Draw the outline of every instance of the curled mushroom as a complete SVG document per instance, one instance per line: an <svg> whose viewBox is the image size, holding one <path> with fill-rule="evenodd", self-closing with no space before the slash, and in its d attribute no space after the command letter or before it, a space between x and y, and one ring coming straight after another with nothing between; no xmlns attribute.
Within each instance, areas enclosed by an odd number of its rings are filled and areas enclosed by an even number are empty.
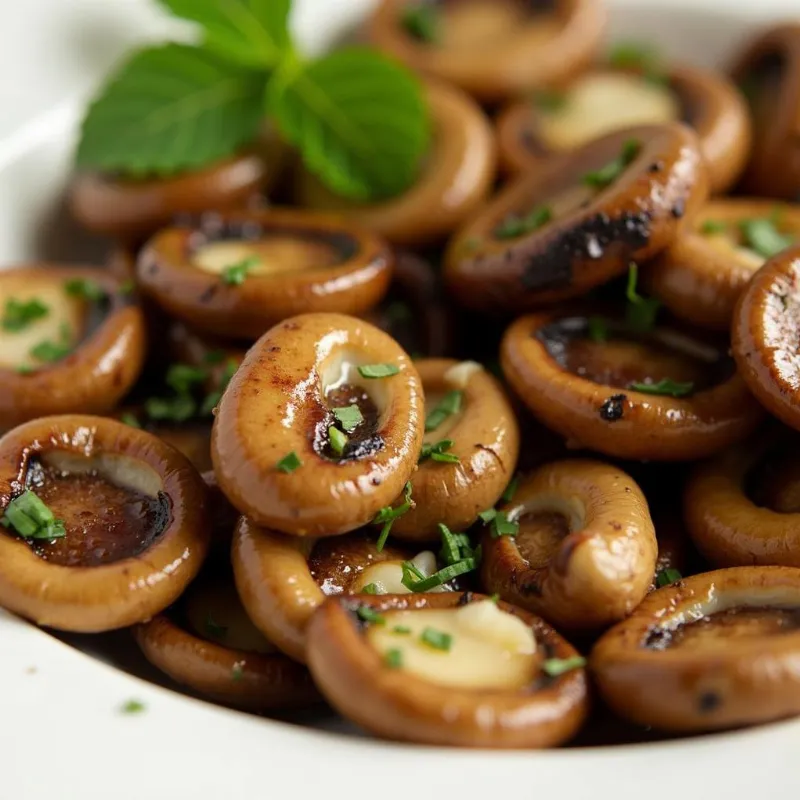
<svg viewBox="0 0 800 800"><path fill-rule="evenodd" d="M798 400L798 388L800 384L800 363L797 358L797 332L800 325L800 246L782 252L766 262L745 287L734 310L732 325L731 346L740 373L752 393L767 410L794 429L800 429L800 404Z"/></svg>
<svg viewBox="0 0 800 800"><path fill-rule="evenodd" d="M683 216L691 216L707 196L707 181L695 134L684 125L676 124L633 128L597 139L569 153L553 157L542 169L519 177L496 197L452 238L445 259L445 280L459 301L469 308L509 312L580 295L626 271L631 261L649 259L669 245L683 224Z"/></svg>
<svg viewBox="0 0 800 800"><path fill-rule="evenodd" d="M177 682L219 703L256 712L265 712L304 707L320 700L306 669L280 652L256 630L244 612L230 580L219 578L195 581L175 607L136 627L135 637L146 658L155 666Z"/></svg>
<svg viewBox="0 0 800 800"><path fill-rule="evenodd" d="M751 41L738 56L731 73L750 105L754 127L754 141L743 182L744 189L756 195L796 201L800 190L800 148L797 141L800 130L800 23L786 23L768 29Z"/></svg>
<svg viewBox="0 0 800 800"><path fill-rule="evenodd" d="M373 43L416 70L459 86L483 101L493 102L536 88L562 82L579 73L590 63L599 49L607 14L603 4L593 0L558 0L546 3L520 3L515 0L475 0L457 3L422 0L383 0L368 22L368 36Z"/></svg>
<svg viewBox="0 0 800 800"><path fill-rule="evenodd" d="M212 437L212 458L220 485L235 507L261 525L295 535L328 536L353 530L371 521L381 508L391 505L415 469L423 437L422 391L419 375L404 351L386 334L362 320L335 314L308 314L295 317L272 328L249 351L218 406Z"/></svg>
<svg viewBox="0 0 800 800"><path fill-rule="evenodd" d="M384 237L393 244L405 246L422 246L440 242L481 206L491 189L495 174L496 153L493 131L482 110L471 98L455 88L442 84L429 84L427 94L433 126L432 143L420 175L410 189L400 195L378 203L366 205L349 201L332 193L309 171L303 169L298 178L298 199L302 205L316 209L335 211Z"/></svg>
<svg viewBox="0 0 800 800"><path fill-rule="evenodd" d="M166 228L155 235L142 250L137 265L138 282L143 292L154 299L168 313L206 333L236 339L255 340L273 324L298 313L333 311L358 315L372 308L385 294L391 278L391 256L383 241L368 231L334 217L293 210L268 210L205 215L197 226Z"/></svg>
<svg viewBox="0 0 800 800"><path fill-rule="evenodd" d="M308 663L315 681L327 700L346 717L382 737L412 742L465 747L522 748L557 746L575 735L588 712L586 679L580 658L574 648L542 620L518 608L477 595L455 593L407 597L330 598L312 617L308 635Z"/></svg>
<svg viewBox="0 0 800 800"><path fill-rule="evenodd" d="M650 594L631 615L604 634L591 653L590 667L604 701L619 715L635 722L668 731L706 731L753 724L800 714L800 684L795 666L800 652L800 570L782 567L739 567L696 575Z"/></svg>
<svg viewBox="0 0 800 800"><path fill-rule="evenodd" d="M629 459L684 460L707 456L749 435L764 416L728 357L724 343L716 344L677 329L660 326L648 331L633 329L618 319L594 318L578 311L542 312L517 319L508 329L501 347L502 368L509 384L538 419L573 442L605 454Z"/></svg>
<svg viewBox="0 0 800 800"><path fill-rule="evenodd" d="M208 548L210 531L206 507L206 489L199 474L182 455L148 433L106 418L70 415L41 418L17 427L0 438L0 508L3 512L0 534L0 605L42 625L78 632L96 632L123 627L148 619L176 600L200 569Z"/></svg>
<svg viewBox="0 0 800 800"><path fill-rule="evenodd" d="M426 422L419 467L410 480L416 506L395 521L392 532L397 538L414 541L437 540L442 523L453 531L462 531L475 522L480 512L494 506L513 476L519 449L519 430L514 413L499 382L478 363L470 361L460 362L448 359L427 359L415 362L421 378L426 400Z"/></svg>
<svg viewBox="0 0 800 800"><path fill-rule="evenodd" d="M512 500L500 509L505 523L514 525L508 531L495 523L483 537L482 585L507 601L538 614L560 629L586 632L602 628L625 617L638 605L649 589L656 568L657 545L646 499L634 481L619 468L594 461L575 459L546 464L519 484Z"/></svg>
<svg viewBox="0 0 800 800"><path fill-rule="evenodd" d="M712 193L722 193L733 185L743 170L749 154L752 131L747 107L736 88L718 73L694 67L675 66L659 73L657 81L652 74L642 74L636 70L604 68L585 73L563 90L542 92L532 100L514 102L498 117L497 130L501 163L505 171L513 174L540 169L553 154L584 145L593 139L611 132L638 125L653 125L681 121L691 126L698 136L699 146L708 168L710 186Z"/></svg>
<svg viewBox="0 0 800 800"><path fill-rule="evenodd" d="M44 265L8 269L0 272L0 431L39 416L69 412L103 413L112 409L134 384L143 366L145 353L145 325L142 313L120 284L103 269Z"/></svg>
<svg viewBox="0 0 800 800"><path fill-rule="evenodd" d="M766 200L733 198L713 201L706 205L676 239L643 273L645 284L677 317L699 326L717 330L729 330L736 301L747 283L768 258L786 248L800 236L800 207Z"/></svg>

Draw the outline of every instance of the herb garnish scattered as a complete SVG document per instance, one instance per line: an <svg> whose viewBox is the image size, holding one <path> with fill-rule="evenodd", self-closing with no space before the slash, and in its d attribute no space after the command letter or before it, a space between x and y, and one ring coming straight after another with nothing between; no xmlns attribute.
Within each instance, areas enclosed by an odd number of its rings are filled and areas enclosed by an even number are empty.
<svg viewBox="0 0 800 800"><path fill-rule="evenodd" d="M394 364L384 363L380 364L362 365L358 367L358 371L361 377L368 379L379 379L393 376L398 374L401 370Z"/></svg>
<svg viewBox="0 0 800 800"><path fill-rule="evenodd" d="M348 443L348 437L344 433L334 426L329 426L328 431L329 442L331 449L335 455L342 456Z"/></svg>
<svg viewBox="0 0 800 800"><path fill-rule="evenodd" d="M71 334L70 328L67 323L63 323L60 328L60 340L56 342L49 340L45 340L32 347L29 352L30 356L40 361L47 363L54 363L64 358L69 355L72 349L70 342Z"/></svg>
<svg viewBox="0 0 800 800"><path fill-rule="evenodd" d="M426 627L423 631L420 637L420 641L434 649L447 652L451 649L452 641L452 635L445 632L439 631L430 627Z"/></svg>
<svg viewBox="0 0 800 800"><path fill-rule="evenodd" d="M207 379L207 373L205 369L187 364L178 363L170 366L167 371L165 379L166 384L178 394L185 394L189 393L198 385Z"/></svg>
<svg viewBox="0 0 800 800"><path fill-rule="evenodd" d="M656 573L656 586L659 588L672 584L682 579L682 574L677 569L671 568L667 568Z"/></svg>
<svg viewBox="0 0 800 800"><path fill-rule="evenodd" d="M367 594L376 595L380 594L377 584L373 582L366 585L361 588L360 593L363 594Z"/></svg>
<svg viewBox="0 0 800 800"><path fill-rule="evenodd" d="M479 564L481 555L479 547L474 549L467 534L451 532L447 526L441 523L438 525L442 540L442 546L438 558L447 565L427 577L412 561L403 562L401 583L412 592L421 593L442 585L459 576L475 570Z"/></svg>
<svg viewBox="0 0 800 800"><path fill-rule="evenodd" d="M229 627L217 623L209 613L205 621L205 630L207 634L216 639L223 639L226 635Z"/></svg>
<svg viewBox="0 0 800 800"><path fill-rule="evenodd" d="M356 612L359 619L368 623L383 625L385 624L385 618L378 612L368 606L360 606Z"/></svg>
<svg viewBox="0 0 800 800"><path fill-rule="evenodd" d="M412 629L407 626L397 625L392 628L392 633L400 635L407 635L411 633Z"/></svg>
<svg viewBox="0 0 800 800"><path fill-rule="evenodd" d="M450 416L459 412L461 409L463 398L463 391L456 390L446 393L440 402L427 414L425 424L425 431L430 432L435 430Z"/></svg>
<svg viewBox="0 0 800 800"><path fill-rule="evenodd" d="M148 398L144 404L145 413L151 420L164 421L184 422L195 415L198 405L190 395L179 395L171 398L160 398L156 397Z"/></svg>
<svg viewBox="0 0 800 800"><path fill-rule="evenodd" d="M231 677L234 682L238 682L242 680L243 676L243 662L235 662L231 670Z"/></svg>
<svg viewBox="0 0 800 800"><path fill-rule="evenodd" d="M502 536L516 536L519 532L519 523L508 519L507 513L492 508L481 512L478 516L484 523L490 525L490 534L492 538L498 538Z"/></svg>
<svg viewBox="0 0 800 800"><path fill-rule="evenodd" d="M402 25L413 38L426 43L434 43L439 40L441 22L439 9L431 2L422 1L406 7L403 11L401 18Z"/></svg>
<svg viewBox="0 0 800 800"><path fill-rule="evenodd" d="M43 501L32 490L27 490L9 502L0 521L4 527L13 529L22 538L34 540L52 540L65 537L66 533L63 521L56 519L53 513Z"/></svg>
<svg viewBox="0 0 800 800"><path fill-rule="evenodd" d="M609 337L609 323L602 317L593 316L588 318L587 325L587 333L590 340L596 343L605 343Z"/></svg>
<svg viewBox="0 0 800 800"><path fill-rule="evenodd" d="M634 382L630 384L628 388L635 391L647 394L665 396L670 396L678 398L690 395L694 389L694 382L679 382L668 379L662 379L656 383L642 382Z"/></svg>
<svg viewBox="0 0 800 800"><path fill-rule="evenodd" d="M412 483L406 482L404 489L404 501L397 508L387 507L381 508L376 516L373 520L373 524L382 524L383 527L376 543L376 549L381 552L387 540L392 527L395 520L413 508L415 504L411 497L412 489Z"/></svg>
<svg viewBox="0 0 800 800"><path fill-rule="evenodd" d="M457 455L446 452L453 446L454 441L449 439L444 439L432 444L428 443L423 444L420 456L418 461L420 463L428 459L438 462L445 463L459 463L459 459Z"/></svg>
<svg viewBox="0 0 800 800"><path fill-rule="evenodd" d="M49 307L40 300L36 298L26 301L21 301L11 298L6 301L0 324L5 331L14 332L23 330L37 320L49 315Z"/></svg>
<svg viewBox="0 0 800 800"><path fill-rule="evenodd" d="M542 111L547 112L553 112L558 111L564 108L568 101L568 96L565 92L554 90L541 90L534 93L533 100L535 106Z"/></svg>
<svg viewBox="0 0 800 800"><path fill-rule="evenodd" d="M199 412L201 416L206 416L211 415L221 399L224 392L238 368L238 365L235 359L229 359L224 368L217 381L217 388L207 394L202 403ZM208 353L206 357L206 361L208 364L208 357L213 353Z"/></svg>
<svg viewBox="0 0 800 800"><path fill-rule="evenodd" d="M726 223L718 220L708 219L703 222L700 227L700 232L705 235L711 235L725 232L727 229Z"/></svg>
<svg viewBox="0 0 800 800"><path fill-rule="evenodd" d="M332 414L341 426L345 433L351 433L364 419L359 407L355 404L344 407L340 407L332 409Z"/></svg>
<svg viewBox="0 0 800 800"><path fill-rule="evenodd" d="M135 699L130 699L123 704L120 708L120 712L124 714L135 714L143 712L146 708L144 703Z"/></svg>
<svg viewBox="0 0 800 800"><path fill-rule="evenodd" d="M633 331L641 333L651 330L655 325L656 317L661 304L657 299L644 297L637 293L638 271L637 263L631 263L629 269L626 296L628 303L626 309L626 322Z"/></svg>
<svg viewBox="0 0 800 800"><path fill-rule="evenodd" d="M291 451L291 452L278 461L276 465L276 469L281 472L288 474L292 473L302 465L302 462L295 452L296 451Z"/></svg>
<svg viewBox="0 0 800 800"><path fill-rule="evenodd" d="M586 666L586 659L580 656L575 656L565 659L553 658L545 660L542 665L542 671L550 677L557 677L574 670Z"/></svg>
<svg viewBox="0 0 800 800"><path fill-rule="evenodd" d="M740 221L739 226L746 246L764 258L771 258L791 246L795 241L794 237L783 234L778 230L774 218L754 218Z"/></svg>
<svg viewBox="0 0 800 800"><path fill-rule="evenodd" d="M592 188L600 190L606 188L615 182L638 155L641 149L641 142L635 139L629 139L624 142L619 156L597 170L586 173L583 178L584 184Z"/></svg>
<svg viewBox="0 0 800 800"><path fill-rule="evenodd" d="M633 69L639 71L646 80L661 85L668 83L668 76L659 53L652 48L645 44L634 42L620 42L613 47L609 53L608 61L611 66L621 69Z"/></svg>
<svg viewBox="0 0 800 800"><path fill-rule="evenodd" d="M552 220L553 216L551 208L546 206L540 206L523 216L510 216L503 220L494 230L494 237L502 240L515 238L536 231Z"/></svg>
<svg viewBox="0 0 800 800"><path fill-rule="evenodd" d="M120 421L125 424L131 427L139 429L142 427L137 417L133 414L129 412L125 412L120 415Z"/></svg>
<svg viewBox="0 0 800 800"><path fill-rule="evenodd" d="M396 648L392 648L387 650L384 658L386 666L392 669L397 669L402 667L403 662L402 651Z"/></svg>
<svg viewBox="0 0 800 800"><path fill-rule="evenodd" d="M106 297L106 293L102 286L95 281L87 279L70 279L64 283L65 290L68 295L91 302L96 302L101 300Z"/></svg>
<svg viewBox="0 0 800 800"><path fill-rule="evenodd" d="M223 269L221 277L223 283L230 286L238 286L243 284L250 270L259 264L262 260L257 256L253 255L242 260Z"/></svg>
<svg viewBox="0 0 800 800"><path fill-rule="evenodd" d="M512 501L518 487L519 481L519 476L515 475L506 487L500 499L502 501L507 503Z"/></svg>

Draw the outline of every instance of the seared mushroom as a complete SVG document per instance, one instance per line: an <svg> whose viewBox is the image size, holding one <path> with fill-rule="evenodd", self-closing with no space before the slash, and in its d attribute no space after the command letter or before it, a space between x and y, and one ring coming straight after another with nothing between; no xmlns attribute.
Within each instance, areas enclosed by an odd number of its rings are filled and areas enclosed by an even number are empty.
<svg viewBox="0 0 800 800"><path fill-rule="evenodd" d="M71 412L103 413L113 408L132 386L142 369L145 353L145 325L142 313L119 283L103 269L44 265L0 270L0 431L43 415Z"/></svg>
<svg viewBox="0 0 800 800"><path fill-rule="evenodd" d="M766 262L745 287L734 310L732 325L732 349L739 371L750 390L765 408L792 428L800 430L800 404L798 400L798 388L800 384L800 364L797 357L800 316L800 247L794 247L779 254Z"/></svg>
<svg viewBox="0 0 800 800"><path fill-rule="evenodd" d="M735 304L744 287L767 259L790 246L800 235L800 206L777 204L773 201L735 198L712 201L706 205L670 246L643 273L645 284L676 316L698 326L729 331Z"/></svg>
<svg viewBox="0 0 800 800"><path fill-rule="evenodd" d="M440 524L454 531L463 531L475 522L480 512L494 506L513 476L519 449L519 430L514 413L499 382L477 362L442 359L428 359L415 362L421 378L426 400L426 422L419 468L410 479L416 506L395 521L392 532L397 538L413 541L431 541L439 538Z"/></svg>
<svg viewBox="0 0 800 800"><path fill-rule="evenodd" d="M493 131L482 110L470 97L453 87L442 84L429 84L427 93L433 124L432 144L420 175L412 187L400 195L377 203L365 205L349 201L334 194L305 169L298 176L298 199L301 205L316 209L335 211L382 236L393 244L407 246L424 246L442 241L482 205L490 191L495 177L496 151Z"/></svg>
<svg viewBox="0 0 800 800"><path fill-rule="evenodd" d="M796 201L800 192L800 146L798 140L800 113L800 23L786 23L767 30L754 39L737 58L731 74L750 104L754 127L754 141L749 162L743 180L744 189L756 195Z"/></svg>
<svg viewBox="0 0 800 800"><path fill-rule="evenodd" d="M603 699L620 715L635 722L668 731L706 731L753 724L800 714L800 680L795 666L800 656L800 570L781 567L741 567L696 575L650 594L628 618L611 629L599 640L591 655L590 667Z"/></svg>
<svg viewBox="0 0 800 800"><path fill-rule="evenodd" d="M328 311L361 314L379 302L388 288L391 276L392 257L385 243L371 232L335 217L294 210L268 210L205 215L198 226L166 228L155 235L141 251L136 269L140 288L170 314L203 332L239 340L255 340L274 323L301 312Z"/></svg>
<svg viewBox="0 0 800 800"><path fill-rule="evenodd" d="M604 5L596 0L552 0L521 3L516 0L462 0L456 3L437 0L383 0L368 23L368 36L374 44L424 74L446 80L466 90L482 101L494 102L523 92L561 82L579 73L590 64L599 49L607 17Z"/></svg>
<svg viewBox="0 0 800 800"><path fill-rule="evenodd" d="M669 245L682 226L685 214L691 216L707 197L707 180L695 135L686 126L675 124L635 128L605 136L573 151L552 158L545 166L516 180L458 232L449 245L445 263L445 280L461 304L471 308L511 312L582 294L626 271L631 260L649 259Z"/></svg>
<svg viewBox="0 0 800 800"><path fill-rule="evenodd" d="M4 511L0 533L0 605L40 624L69 631L96 632L127 626L150 618L174 601L196 575L208 550L210 532L203 479L182 455L150 434L106 418L71 415L42 418L19 426L0 439L0 509Z"/></svg>
<svg viewBox="0 0 800 800"><path fill-rule="evenodd" d="M482 541L483 557L481 577L483 587L508 601L539 614L560 629L586 632L600 629L629 615L647 593L656 567L657 545L646 499L634 481L620 469L599 462L575 459L545 465L519 484L512 500L498 511Z"/></svg>
<svg viewBox="0 0 800 800"><path fill-rule="evenodd" d="M419 375L404 351L386 334L362 320L335 314L308 314L292 318L272 328L249 351L218 406L212 437L212 458L220 485L235 507L261 525L299 536L329 536L360 528L396 498L415 469L423 437L422 391Z"/></svg>
<svg viewBox="0 0 800 800"><path fill-rule="evenodd" d="M256 712L266 712L303 707L319 702L320 698L306 669L280 652L255 629L242 608L230 579L218 578L195 581L176 606L135 628L135 637L146 658L175 681L219 703Z"/></svg>
<svg viewBox="0 0 800 800"><path fill-rule="evenodd" d="M464 747L527 748L555 746L573 737L589 711L584 663L573 647L542 620L513 606L478 595L453 593L410 597L331 598L312 616L308 634L308 663L316 684L329 702L346 717L382 737L412 742Z"/></svg>
<svg viewBox="0 0 800 800"><path fill-rule="evenodd" d="M626 459L685 460L707 456L750 434L764 416L736 371L723 342L718 345L679 330L660 326L649 330L634 329L617 319L588 317L583 311L541 312L520 318L509 327L501 347L502 370L512 388L538 419L578 445Z"/></svg>
<svg viewBox="0 0 800 800"><path fill-rule="evenodd" d="M752 133L748 110L741 96L730 82L717 73L694 67L672 67L655 77L632 69L614 69L607 67L583 74L561 92L544 92L530 100L514 102L498 118L497 127L501 164L505 171L514 174L541 168L553 154L581 146L597 137L632 126L683 121L692 127L697 134L701 151L708 167L711 193L722 193L733 185L744 168L749 153Z"/></svg>

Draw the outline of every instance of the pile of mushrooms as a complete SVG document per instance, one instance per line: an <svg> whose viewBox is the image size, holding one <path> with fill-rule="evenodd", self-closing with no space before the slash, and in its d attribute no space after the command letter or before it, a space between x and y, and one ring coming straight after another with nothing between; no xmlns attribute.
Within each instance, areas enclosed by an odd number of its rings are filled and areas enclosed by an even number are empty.
<svg viewBox="0 0 800 800"><path fill-rule="evenodd" d="M83 173L71 185L71 212L86 229L112 239L106 265L27 264L0 270L0 606L50 629L99 634L125 628L170 686L233 707L268 715L324 703L376 736L421 744L530 749L580 741L603 714L617 716L625 740L740 727L800 714L800 460L795 442L800 428L800 170L795 131L800 99L800 25L780 25L748 43L727 73L667 62L646 46L622 45L601 53L606 12L599 0L382 1L364 27L364 37L421 75L433 126L432 146L411 189L372 205L353 203L331 193L272 131L227 161L166 179Z"/></svg>

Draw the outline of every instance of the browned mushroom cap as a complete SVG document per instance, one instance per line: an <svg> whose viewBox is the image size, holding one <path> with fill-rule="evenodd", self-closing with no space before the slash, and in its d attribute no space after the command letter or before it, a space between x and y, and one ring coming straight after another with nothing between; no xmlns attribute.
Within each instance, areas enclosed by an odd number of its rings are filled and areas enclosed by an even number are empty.
<svg viewBox="0 0 800 800"><path fill-rule="evenodd" d="M508 601L541 615L561 630L588 631L600 629L623 618L635 608L648 591L656 567L657 544L645 497L634 481L618 467L593 461L574 459L554 463L541 468L520 483L512 500L500 509L509 521L519 523L519 534L499 536L494 529L483 536L482 586Z"/></svg>
<svg viewBox="0 0 800 800"><path fill-rule="evenodd" d="M800 206L777 204L773 201L734 198L712 201L706 205L676 239L643 273L644 283L676 316L696 325L716 330L729 330L735 304L744 287L765 261L764 253L792 238L800 238Z"/></svg>
<svg viewBox="0 0 800 800"><path fill-rule="evenodd" d="M151 239L140 254L137 269L140 288L170 314L207 333L238 339L256 339L275 323L299 313L332 311L354 314L365 312L379 302L389 287L392 257L384 242L369 231L335 217L301 211L268 209L263 211L233 212L204 217L200 227L175 227L162 230Z"/></svg>
<svg viewBox="0 0 800 800"><path fill-rule="evenodd" d="M800 248L796 247L783 252L766 262L744 289L735 308L732 323L732 351L741 374L749 389L766 409L794 429L800 429L800 363L797 357L797 333L800 323Z"/></svg>
<svg viewBox="0 0 800 800"><path fill-rule="evenodd" d="M232 550L232 560L237 590L248 615L258 629L282 650L296 660L305 661L306 626L313 613L329 595L360 593L368 584L377 584L382 593L402 594L409 591L402 583L402 562L412 557L412 552L390 544L377 550L375 534L358 531L341 537L318 539L292 537L259 527L243 516L235 529ZM423 552L411 560L426 576L436 571L436 559L433 553ZM448 591L446 586L437 591Z"/></svg>
<svg viewBox="0 0 800 800"><path fill-rule="evenodd" d="M208 549L209 533L205 486L199 474L181 454L147 433L106 418L70 415L38 419L15 428L0 439L0 508L5 512L4 527L0 529L0 605L42 625L70 631L97 632L126 626L148 619L174 601L198 572ZM66 535L56 539L25 538L8 509L29 489L63 522Z"/></svg>
<svg viewBox="0 0 800 800"><path fill-rule="evenodd" d="M673 67L665 72L666 81L662 83L627 69L600 69L580 75L564 92L543 94L533 101L518 101L506 108L496 122L502 169L513 174L541 168L554 153L582 146L596 137L632 126L682 121L690 125L697 133L700 149L708 167L710 187L713 193L722 193L735 182L744 168L751 144L751 123L746 105L732 84L717 73L694 67Z"/></svg>
<svg viewBox="0 0 800 800"><path fill-rule="evenodd" d="M462 531L475 522L479 513L494 506L513 476L519 450L519 430L513 410L499 382L477 362L446 359L428 359L415 362L421 378L426 400L427 421L419 468L411 477L412 493L416 506L394 522L392 532L397 538L413 541L431 541L439 538L439 523L454 531Z"/></svg>
<svg viewBox="0 0 800 800"><path fill-rule="evenodd" d="M260 146L201 169L166 178L135 179L100 173L78 173L73 180L70 192L71 211L77 220L90 231L129 241L145 238L183 213L202 213L211 209L220 210L242 206L255 194L269 188L280 175L280 167L287 149L276 136L271 136Z"/></svg>
<svg viewBox="0 0 800 800"><path fill-rule="evenodd" d="M180 322L174 322L170 325L167 335L170 354L173 361L206 370L207 376L204 384L207 391L224 390L233 374L244 359L247 350L245 345L227 340L222 340L207 336L194 330Z"/></svg>
<svg viewBox="0 0 800 800"><path fill-rule="evenodd" d="M274 327L251 348L219 404L212 435L212 455L218 482L235 507L261 525L300 536L329 536L353 530L371 521L380 509L391 504L415 469L423 436L422 390L419 375L406 354L388 335L359 319L333 314L308 314L295 317ZM342 423L334 410L350 408L351 425Z"/></svg>
<svg viewBox="0 0 800 800"><path fill-rule="evenodd" d="M245 710L264 712L303 707L318 702L320 698L306 669L280 652L255 629L244 612L230 579L196 581L170 612L160 614L134 629L136 640L149 661L177 682L220 703Z"/></svg>
<svg viewBox="0 0 800 800"><path fill-rule="evenodd" d="M701 731L753 724L800 713L800 686L796 665L800 652L800 570L781 567L740 567L695 575L649 595L629 618L612 628L599 640L592 653L589 664L604 700L620 715L641 724L672 731Z"/></svg>
<svg viewBox="0 0 800 800"><path fill-rule="evenodd" d="M520 318L509 327L501 347L502 368L509 384L538 419L575 443L606 454L628 459L685 460L707 456L748 435L764 416L728 357L723 343L718 346L676 329L660 327L645 333L632 332L618 322L609 322L604 341L593 338L589 319L581 312L542 312Z"/></svg>
<svg viewBox="0 0 800 800"><path fill-rule="evenodd" d="M483 101L494 102L522 92L567 80L590 64L599 49L607 15L604 4L591 0L557 0L545 3L520 3L515 0L473 0L469 2L416 2L412 0L383 0L368 23L368 35L374 44L424 74L446 80L464 89ZM433 37L427 36L413 20L419 13L435 15Z"/></svg>
<svg viewBox="0 0 800 800"><path fill-rule="evenodd" d="M33 265L0 271L0 431L43 415L70 412L103 413L113 408L132 386L142 369L145 353L145 326L142 313L118 282L103 269L49 265Z"/></svg>
<svg viewBox="0 0 800 800"><path fill-rule="evenodd" d="M470 747L515 748L549 747L568 741L577 731L588 713L586 678L577 651L541 619L513 606L478 595L454 593L408 597L397 596L330 599L313 615L308 632L308 664L317 685L328 701L345 716L373 733L388 738L421 743Z"/></svg>
<svg viewBox="0 0 800 800"><path fill-rule="evenodd" d="M308 207L339 212L397 245L420 246L440 242L481 206L491 189L495 175L496 151L492 127L480 107L467 95L455 88L441 84L430 84L426 90L433 124L433 141L421 173L412 187L397 197L379 203L365 205L347 201L328 190L307 170L300 171L297 191L300 204Z"/></svg>
<svg viewBox="0 0 800 800"><path fill-rule="evenodd" d="M692 130L677 123L669 125L632 128L593 141L569 153L556 156L540 170L521 176L457 233L448 248L445 263L445 280L459 301L467 307L508 312L580 295L626 271L631 260L647 259L667 247L681 228L684 215L691 215L707 196L706 174Z"/></svg>
<svg viewBox="0 0 800 800"><path fill-rule="evenodd" d="M800 23L788 23L771 28L754 39L738 57L732 70L732 77L739 85L750 104L754 126L754 141L749 162L743 180L744 189L757 195L796 201L800 190L800 147L797 142L800 135Z"/></svg>

